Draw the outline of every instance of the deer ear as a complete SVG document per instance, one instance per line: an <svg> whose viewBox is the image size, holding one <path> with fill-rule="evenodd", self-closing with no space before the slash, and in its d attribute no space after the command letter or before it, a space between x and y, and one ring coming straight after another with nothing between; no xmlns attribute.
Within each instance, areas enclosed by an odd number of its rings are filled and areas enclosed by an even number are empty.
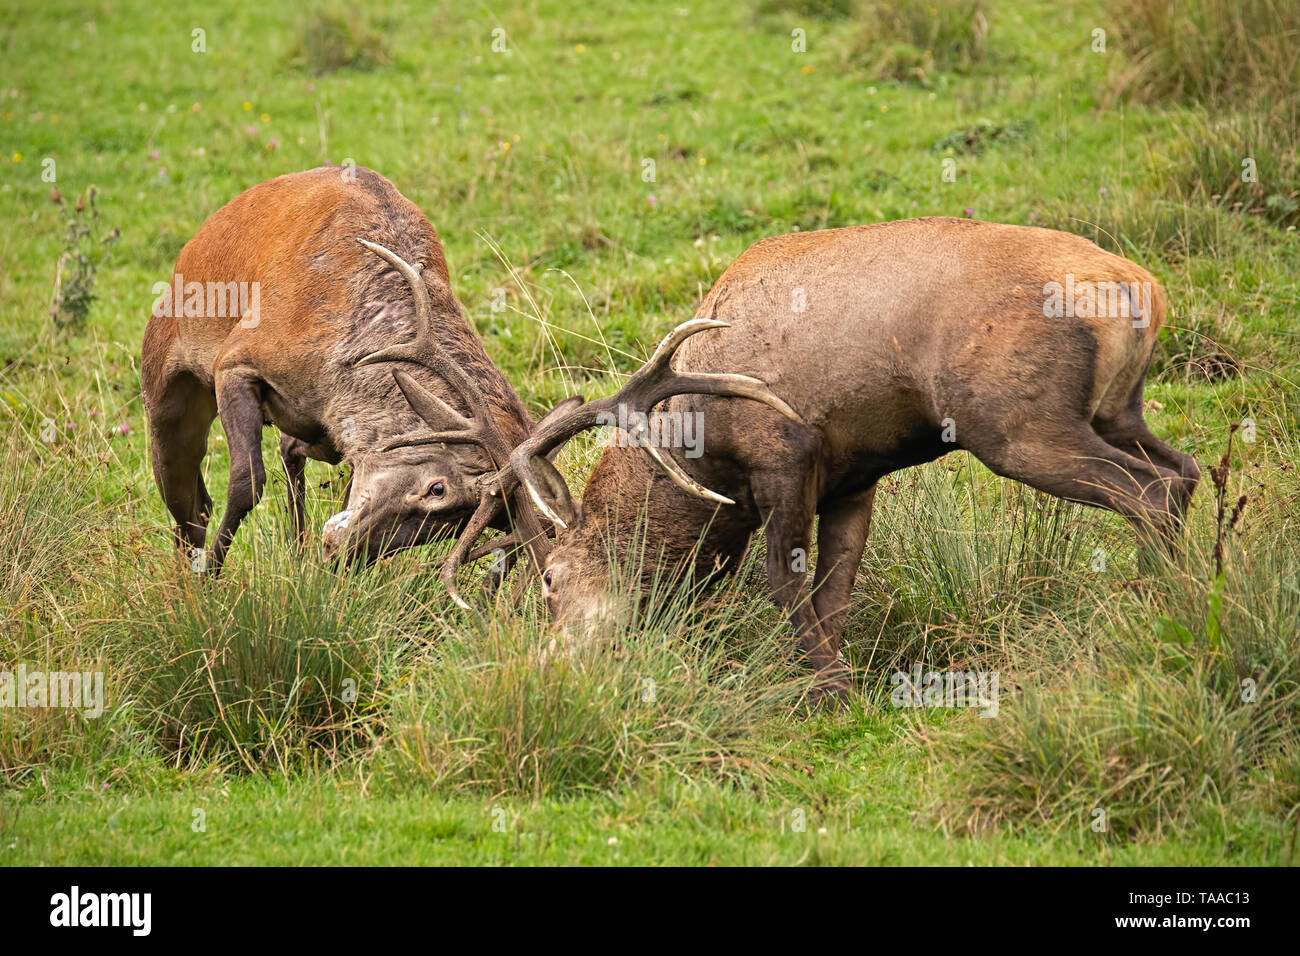
<svg viewBox="0 0 1300 956"><path fill-rule="evenodd" d="M471 428L473 424L472 420L458 412L426 388L405 372L394 370L393 375L399 388L415 412L436 432L459 431Z"/></svg>
<svg viewBox="0 0 1300 956"><path fill-rule="evenodd" d="M535 490L552 512L558 515L565 525L571 527L578 519L579 511L570 495L567 485L563 477L548 458L540 457L534 460L535 471L544 484Z"/></svg>

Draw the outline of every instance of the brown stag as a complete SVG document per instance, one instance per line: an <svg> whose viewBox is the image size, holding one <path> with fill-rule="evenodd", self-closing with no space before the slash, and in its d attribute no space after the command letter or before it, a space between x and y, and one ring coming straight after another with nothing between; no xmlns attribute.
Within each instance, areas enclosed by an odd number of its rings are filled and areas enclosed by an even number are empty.
<svg viewBox="0 0 1300 956"><path fill-rule="evenodd" d="M533 423L512 387L489 359L453 294L441 245L428 219L385 178L365 168L323 167L277 178L249 189L213 214L182 250L144 335L142 380L156 482L176 525L176 538L210 574L219 570L238 525L259 500L266 481L260 440L264 424L278 427L294 529L300 544L305 542L305 459L352 465L345 509L326 524L325 550L367 560L463 526L480 506L480 482L506 464L509 451L532 431ZM219 416L230 448L228 504L209 552L203 552L212 504L201 474L212 420ZM489 427L491 444L410 439L428 421L436 431ZM438 340L438 359L423 366L408 361L413 340ZM402 393L415 388L422 419ZM530 513L522 517L532 535L541 534Z"/></svg>
<svg viewBox="0 0 1300 956"><path fill-rule="evenodd" d="M622 558L632 540L660 566L693 562L701 574L735 566L755 530L765 527L767 577L773 599L790 613L818 676L819 691L841 694L849 688L838 646L865 544L877 482L889 473L965 448L996 473L1058 497L1108 509L1128 518L1145 541L1172 543L1200 474L1196 462L1153 436L1143 420L1143 382L1165 314L1164 293L1149 272L1079 237L1051 230L941 218L929 218L782 236L756 243L728 268L702 303L696 319L679 328L674 373L664 349L616 397L553 416L512 452L510 467L485 483L485 494L504 493L522 483L536 509L564 529L544 562L543 592L560 625L597 621L621 613L610 581L609 543ZM641 428L657 402L673 413L702 415L707 453L692 461L651 446L650 455L617 441L604 451L577 505L541 462L578 431L610 421L601 415L624 403ZM775 395L725 391L679 386L721 375L765 383ZM811 587L799 556L809 553L818 516L818 559ZM454 583L455 560L443 572Z"/></svg>

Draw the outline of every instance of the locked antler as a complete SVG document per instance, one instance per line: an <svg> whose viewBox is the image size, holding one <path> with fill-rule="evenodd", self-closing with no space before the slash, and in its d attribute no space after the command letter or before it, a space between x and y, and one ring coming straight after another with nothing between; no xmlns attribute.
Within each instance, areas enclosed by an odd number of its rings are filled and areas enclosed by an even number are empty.
<svg viewBox="0 0 1300 956"><path fill-rule="evenodd" d="M548 456L581 431L599 425L622 406L644 414L647 421L654 406L677 394L704 394L746 398L765 403L797 422L800 417L760 380L740 374L678 372L671 367L672 356L686 339L705 330L729 327L727 322L697 317L678 326L663 340L647 363L613 396L583 404L580 395L566 400L577 405L567 412L548 415L525 441L515 447L500 428L482 391L436 342L431 333L432 311L420 270L381 245L357 240L396 268L412 287L416 308L416 335L412 342L389 346L363 358L358 365L384 361L413 362L429 368L465 397L472 413L467 418L403 372L394 371L395 380L415 411L435 430L431 434L396 442L388 447L442 443L474 443L483 448L499 471L481 481L481 501L449 557L443 563L441 577L456 604L468 609L455 580L461 563L491 553L473 549L478 538L510 500L515 506L509 515L516 526L511 538L524 544L540 574L550 546L536 513L543 515L559 529L567 523L544 499L542 487L572 510L568 487ZM673 458L646 441L646 450L680 488L697 497L727 505L735 502L698 484Z"/></svg>
<svg viewBox="0 0 1300 956"><path fill-rule="evenodd" d="M553 479L542 468L547 455L581 431L601 424L622 407L642 414L647 422L653 408L664 400L678 394L704 394L747 398L767 404L792 420L799 421L799 416L760 380L740 374L678 372L671 367L671 361L678 348L690 337L706 330L728 327L728 323L717 320L697 318L678 325L660 344L650 359L615 395L579 406L565 416L548 419L527 439L511 452L508 471L500 475L502 490L508 490L513 479L523 484L535 508L559 527L566 527L565 522L546 502L539 492L538 484L544 482L554 490ZM646 450L678 486L694 496L726 505L735 504L731 499L705 488L688 475L675 460L647 441ZM637 431L646 426L638 422Z"/></svg>
<svg viewBox="0 0 1300 956"><path fill-rule="evenodd" d="M472 414L465 417L406 373L396 370L392 373L398 386L416 413L434 429L433 433L392 443L387 448L411 445L444 444L476 444L486 452L497 470L507 466L513 443L500 427L483 392L459 364L454 361L432 336L432 306L421 274L422 264L408 262L387 247L358 238L359 243L389 263L405 278L412 291L415 307L415 337L409 342L387 346L358 360L357 366L387 362L409 362L427 367L466 399ZM468 610L469 604L460 595L455 573L469 554L478 537L506 506L505 497L486 487L495 476L486 476L480 502L448 559L444 563L441 577L455 604ZM518 525L516 536L528 549L539 569L546 557L545 532L522 495L513 517Z"/></svg>
<svg viewBox="0 0 1300 956"><path fill-rule="evenodd" d="M487 494L522 498L517 489L523 488L527 501L558 528L567 527L562 517L548 504L538 485L545 485L554 497L564 502L566 510L573 511L566 483L550 462L549 455L580 431L602 424L622 406L643 414L648 422L651 410L663 400L679 394L705 394L747 398L765 403L796 422L800 417L758 379L738 374L677 372L670 364L679 346L693 335L711 329L728 327L728 323L699 317L678 325L661 343L649 361L613 396L580 405L563 414L549 414L529 437L512 451L509 462L485 487ZM694 496L722 504L735 504L732 500L700 485L669 455L647 442L646 449L677 485ZM450 559L443 573L456 574Z"/></svg>

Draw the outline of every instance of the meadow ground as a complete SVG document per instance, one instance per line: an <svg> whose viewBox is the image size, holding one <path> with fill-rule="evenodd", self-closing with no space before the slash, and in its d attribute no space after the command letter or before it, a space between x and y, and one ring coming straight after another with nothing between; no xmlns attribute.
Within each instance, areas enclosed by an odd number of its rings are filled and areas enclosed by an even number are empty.
<svg viewBox="0 0 1300 956"><path fill-rule="evenodd" d="M50 3L0 10L0 590L0 669L103 672L105 713L0 706L0 863L599 863L1272 864L1293 862L1300 828L1300 576L1297 294L1300 213L1298 13L1280 0L1193 0L1172 20L1163 2L948 0L888 5L840 0L500 5L239 4ZM1156 433L1199 458L1205 471L1179 560L1143 570L1123 522L1001 482L962 453L884 481L847 634L863 692L844 713L807 712L808 676L792 633L765 599L760 558L695 607L665 595L636 629L583 659L537 659L547 627L534 595L520 614L458 612L437 584L431 548L351 576L293 556L278 466L217 587L198 587L170 549L167 516L152 482L140 396L139 349L156 282L167 281L180 247L218 206L257 181L326 163L367 165L389 177L440 230L457 293L493 357L536 413L571 392L610 393L746 246L767 235L928 214L1067 228L1140 262L1163 282L1173 307L1147 383L1147 417ZM894 707L892 674L916 667L1000 675L997 716L970 709ZM338 509L345 473L310 464L312 525ZM219 506L228 462L217 425L204 476ZM561 468L578 484L597 453L590 438L564 452Z"/></svg>

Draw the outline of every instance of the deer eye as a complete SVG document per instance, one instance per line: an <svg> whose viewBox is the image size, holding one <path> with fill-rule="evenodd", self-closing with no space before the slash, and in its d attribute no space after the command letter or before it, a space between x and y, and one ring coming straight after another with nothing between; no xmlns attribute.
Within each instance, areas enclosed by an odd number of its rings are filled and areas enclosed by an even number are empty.
<svg viewBox="0 0 1300 956"><path fill-rule="evenodd" d="M552 587L553 577L553 570L547 569L543 576L543 583L548 588Z"/></svg>
<svg viewBox="0 0 1300 956"><path fill-rule="evenodd" d="M432 497L439 498L445 495L445 484L441 481L434 481L429 487L426 493L426 497Z"/></svg>

